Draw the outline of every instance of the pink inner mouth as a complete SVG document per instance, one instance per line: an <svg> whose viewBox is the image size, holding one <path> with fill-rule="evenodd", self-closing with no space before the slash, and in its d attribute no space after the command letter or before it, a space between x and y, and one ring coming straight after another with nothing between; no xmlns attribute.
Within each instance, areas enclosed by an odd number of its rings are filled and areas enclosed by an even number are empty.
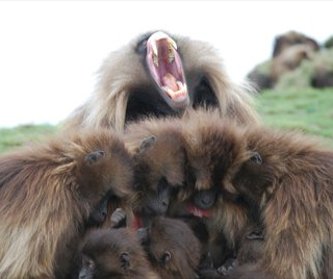
<svg viewBox="0 0 333 279"><path fill-rule="evenodd" d="M138 229L143 227L143 222L141 217L139 213L135 213L134 215L134 219L132 225L132 229L136 230L134 231L138 230Z"/></svg>
<svg viewBox="0 0 333 279"><path fill-rule="evenodd" d="M186 208L187 212L188 212L194 216L201 218L205 217L208 218L210 217L210 211L207 209L201 209L197 207L191 203L189 203Z"/></svg>
<svg viewBox="0 0 333 279"><path fill-rule="evenodd" d="M165 33L165 37L154 39L154 33L148 41L147 44L147 56L146 58L149 69L155 81L162 91L173 101L178 103L186 101L188 98L188 93L181 59L176 49L170 44L169 40L170 38ZM157 52L158 53L154 53L154 47Z"/></svg>

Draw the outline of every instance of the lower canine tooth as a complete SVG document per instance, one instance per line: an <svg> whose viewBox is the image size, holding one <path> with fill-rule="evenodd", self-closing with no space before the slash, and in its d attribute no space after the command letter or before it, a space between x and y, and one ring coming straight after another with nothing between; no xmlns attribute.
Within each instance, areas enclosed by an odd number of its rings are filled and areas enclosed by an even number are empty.
<svg viewBox="0 0 333 279"><path fill-rule="evenodd" d="M178 88L179 90L183 88L184 87L183 83L182 83L179 81L177 81Z"/></svg>

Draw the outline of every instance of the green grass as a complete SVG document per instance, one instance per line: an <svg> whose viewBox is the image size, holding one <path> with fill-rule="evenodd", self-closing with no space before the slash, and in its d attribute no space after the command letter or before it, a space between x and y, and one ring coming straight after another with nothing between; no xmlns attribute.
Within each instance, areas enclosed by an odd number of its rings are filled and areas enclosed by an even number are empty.
<svg viewBox="0 0 333 279"><path fill-rule="evenodd" d="M266 90L257 96L257 108L263 119L266 125L273 127L302 130L306 133L321 137L327 145L333 148L333 88L324 90L308 89ZM39 138L43 135L48 135L56 133L58 127L49 125L23 125L10 129L0 129L0 153L7 151L23 144L23 143L35 140Z"/></svg>
<svg viewBox="0 0 333 279"><path fill-rule="evenodd" d="M333 147L333 88L322 90L311 89L270 90L264 91L257 97L257 109L262 116L265 124L272 127L284 128L301 130L308 134L318 136L324 138L324 141L331 147Z"/></svg>
<svg viewBox="0 0 333 279"><path fill-rule="evenodd" d="M54 134L57 130L56 126L46 125L32 125L24 125L18 126L14 128L6 128L0 129L0 153L2 153L21 145L28 142L34 141L40 138L44 135Z"/></svg>

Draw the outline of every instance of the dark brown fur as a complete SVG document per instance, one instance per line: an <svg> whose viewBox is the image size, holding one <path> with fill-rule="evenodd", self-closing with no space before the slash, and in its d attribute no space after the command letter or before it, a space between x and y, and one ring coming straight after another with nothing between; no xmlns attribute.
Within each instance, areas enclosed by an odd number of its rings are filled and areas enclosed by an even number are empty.
<svg viewBox="0 0 333 279"><path fill-rule="evenodd" d="M33 278L60 278L65 275L69 267L76 242L85 229L85 224L91 214L96 208L104 195L111 191L113 196L121 199L126 197L131 193L132 175L132 165L130 157L121 140L110 131L99 130L79 132L70 136L63 135L46 143L25 148L4 156L0 157L0 247L0 277L4 279ZM95 156L97 151L100 156Z"/></svg>
<svg viewBox="0 0 333 279"><path fill-rule="evenodd" d="M332 254L332 238L331 229L333 222L333 209L332 205L333 199L332 177L333 169L333 152L321 148L306 137L299 134L276 132L265 129L260 128L248 130L244 137L246 140L249 153L249 159L244 161L231 180L234 189L253 205L259 209L265 230L265 239L263 249L263 256L258 266L262 270L267 270L279 278L303 279L316 278L329 278L331 274ZM253 152L257 152L261 158L259 162L254 157Z"/></svg>
<svg viewBox="0 0 333 279"><path fill-rule="evenodd" d="M187 192L183 191L178 195L185 194L180 199L181 202L193 204L193 196L200 191L214 191L216 194L216 202L209 208L205 210L209 216L203 216L202 220L208 231L207 251L210 255L213 264L217 267L223 264L225 260L234 255L236 249L239 241L242 236L242 232L248 224L248 213L245 206L242 203L235 205L233 201L228 200L222 190L223 182L229 173L229 169L236 167L238 162L241 158L242 154L241 150L245 150L245 144L237 140L241 137L241 132L237 130L227 128L229 122L233 120L225 118L223 122L216 111L211 111L208 113L204 111L191 111L183 123L183 133L185 138L188 161L188 181ZM237 200L237 196L230 195L230 198Z"/></svg>
<svg viewBox="0 0 333 279"><path fill-rule="evenodd" d="M100 69L100 76L95 92L87 102L76 110L65 122L65 130L72 130L81 127L112 127L119 131L123 131L128 120L136 121L143 117L150 116L164 117L170 115L174 116L183 114L184 109L178 112L167 104L161 97L151 76L147 71L145 63L145 41L152 32L135 39L125 47L111 53ZM179 52L182 59L190 98L189 107L212 106L218 108L222 117L227 115L233 117L239 121L249 123L258 121L258 117L252 105L252 99L249 90L233 83L225 71L220 58L212 47L206 43L175 35L173 39L177 42Z"/></svg>
<svg viewBox="0 0 333 279"><path fill-rule="evenodd" d="M254 222L262 222L264 237L258 263L248 267L240 266L230 278L267 278L285 278L296 279L331 278L332 260L332 238L331 229L333 222L333 190L332 186L333 160L333 152L320 148L317 143L300 134L274 131L261 127L242 128L231 121L218 124L212 115L200 115L201 121L193 122L194 127L189 135L189 141L195 144L193 154L199 154L194 157L189 156L189 162L197 162L198 174L205 173L209 175L204 180L200 174L199 181L204 181L195 187L204 188L200 185L217 185L221 190L221 195L217 202L218 211L214 214L213 224L217 225L231 244L241 241L245 229ZM191 126L186 122L187 127Z"/></svg>
<svg viewBox="0 0 333 279"><path fill-rule="evenodd" d="M142 218L157 215L165 215L168 210L170 200L175 193L184 186L185 179L186 156L180 126L180 121L176 119L150 119L129 125L127 130L125 139L128 149L133 153L133 157L136 177L136 189L139 199L137 203L136 212L140 214ZM161 196L162 191L167 191L167 193Z"/></svg>
<svg viewBox="0 0 333 279"><path fill-rule="evenodd" d="M244 144L240 144L235 140L235 144L228 144L235 137L240 137L236 130L230 130L228 136L223 124L220 131L212 131L211 127L222 121L217 111L207 113L203 111L189 111L181 120L173 119L167 119L159 120L153 119L133 124L128 127L126 142L130 150L136 154L135 159L136 171L140 174L138 187L142 197L138 209L141 210L140 206L148 204L145 199L150 192L156 195L159 181L164 178L172 188L177 190L173 196L167 215L183 219L190 225L203 245L202 252L205 257L208 252L212 255L214 264L218 267L229 257L233 255L236 245L234 240L245 226L247 222L247 213L242 207L229 204L220 194L217 202L212 211L213 220L207 222L206 218L196 217L187 212L187 207L192 201L192 197L196 191L218 188L219 183L224 179L224 175L234 160L234 156L238 156L238 149L245 148ZM139 147L143 139L153 135L157 138L155 143L141 151ZM231 211L232 217L223 213ZM216 160L222 155L224 159ZM230 158L223 155L230 154ZM236 213L237 218L233 218ZM220 222L215 222L216 218Z"/></svg>
<svg viewBox="0 0 333 279"><path fill-rule="evenodd" d="M200 257L200 244L189 227L183 222L179 220L161 217L157 217L152 222L148 230L148 241L144 245L154 269L161 277L162 279L177 278L181 279L196 278L196 273L199 265Z"/></svg>
<svg viewBox="0 0 333 279"><path fill-rule="evenodd" d="M151 266L146 258L146 255L137 238L135 232L125 228L120 229L100 229L89 232L84 241L81 251L81 257L83 262L81 266L81 276L86 275L85 279L123 279L127 278L148 279L159 279L160 277L151 270ZM85 261L90 260L94 267L86 266Z"/></svg>

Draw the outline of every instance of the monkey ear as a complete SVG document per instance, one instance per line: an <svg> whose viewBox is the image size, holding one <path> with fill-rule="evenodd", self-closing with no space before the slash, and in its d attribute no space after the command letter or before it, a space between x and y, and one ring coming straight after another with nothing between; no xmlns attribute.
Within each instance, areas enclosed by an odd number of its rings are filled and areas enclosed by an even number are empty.
<svg viewBox="0 0 333 279"><path fill-rule="evenodd" d="M145 151L153 145L156 141L156 137L152 135L152 136L147 137L143 139L140 145L139 149L139 153L145 152Z"/></svg>
<svg viewBox="0 0 333 279"><path fill-rule="evenodd" d="M164 264L168 263L171 259L172 257L171 252L167 251L165 251L162 256L161 258L161 262Z"/></svg>
<svg viewBox="0 0 333 279"><path fill-rule="evenodd" d="M97 162L97 161L105 156L105 152L101 150L97 150L99 151L96 151L89 153L85 156L85 162L89 163L87 164L90 165L91 165Z"/></svg>
<svg viewBox="0 0 333 279"><path fill-rule="evenodd" d="M261 165L262 163L262 159L259 153L257 152L253 152L252 156L250 158L251 161L256 164Z"/></svg>
<svg viewBox="0 0 333 279"><path fill-rule="evenodd" d="M121 267L125 270L127 270L129 268L130 264L130 257L128 253L129 252L125 252L121 253L119 257L121 265Z"/></svg>

